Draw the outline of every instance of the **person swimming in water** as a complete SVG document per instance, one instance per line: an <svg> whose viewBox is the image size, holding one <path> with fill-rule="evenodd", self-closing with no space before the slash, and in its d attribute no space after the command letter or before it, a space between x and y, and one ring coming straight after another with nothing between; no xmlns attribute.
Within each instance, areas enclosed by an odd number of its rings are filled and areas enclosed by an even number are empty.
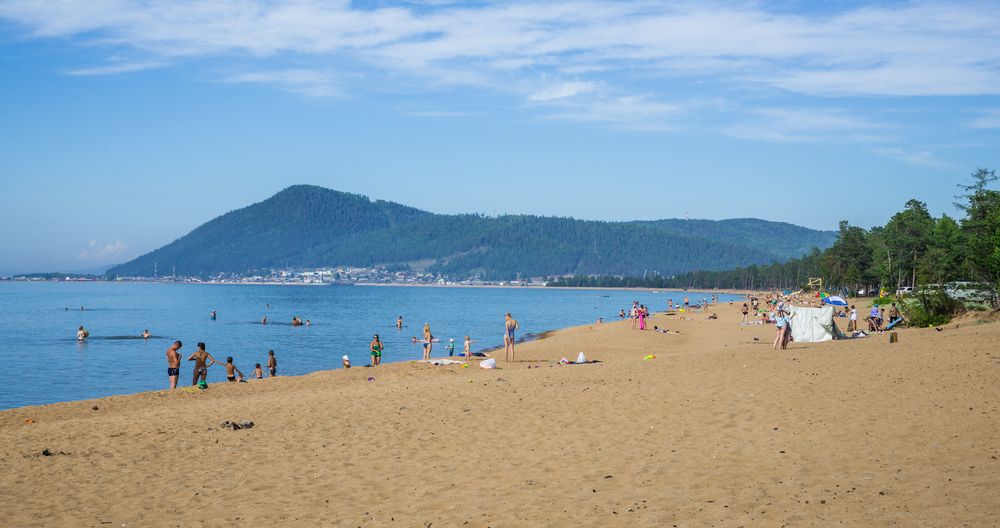
<svg viewBox="0 0 1000 528"><path fill-rule="evenodd" d="M148 329L145 329L141 335L142 338L145 339L149 339L151 336L150 331L149 333Z"/></svg>
<svg viewBox="0 0 1000 528"><path fill-rule="evenodd" d="M210 316L210 320L214 321L217 320L217 314L216 310L212 310Z"/></svg>
<svg viewBox="0 0 1000 528"><path fill-rule="evenodd" d="M403 326L403 319L401 315L397 317L396 323L396 327L397 329L401 329Z"/></svg>
<svg viewBox="0 0 1000 528"><path fill-rule="evenodd" d="M505 315L505 332L504 336L505 356L506 360L510 362L514 361L515 330L519 329L518 322L512 317L509 311Z"/></svg>

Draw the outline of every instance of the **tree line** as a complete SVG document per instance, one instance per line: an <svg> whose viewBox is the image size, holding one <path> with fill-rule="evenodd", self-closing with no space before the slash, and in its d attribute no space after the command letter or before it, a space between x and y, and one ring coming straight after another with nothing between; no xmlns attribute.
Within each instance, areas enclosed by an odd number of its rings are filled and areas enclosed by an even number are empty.
<svg viewBox="0 0 1000 528"><path fill-rule="evenodd" d="M850 293L886 290L893 292L902 287L917 287L966 281L983 287L989 294L992 304L996 307L1000 276L1000 192L989 187L997 178L996 171L981 168L973 172L969 183L961 185L955 204L964 216L960 220L944 214L936 218L930 214L925 203L912 199L884 225L866 229L851 225L847 220L840 222L836 242L826 250L814 249L802 257L769 265L753 265L722 271L696 271L668 277L647 277L601 276L552 278L551 286L740 289L753 290L776 289L798 289L806 287L810 278L822 278L825 289Z"/></svg>

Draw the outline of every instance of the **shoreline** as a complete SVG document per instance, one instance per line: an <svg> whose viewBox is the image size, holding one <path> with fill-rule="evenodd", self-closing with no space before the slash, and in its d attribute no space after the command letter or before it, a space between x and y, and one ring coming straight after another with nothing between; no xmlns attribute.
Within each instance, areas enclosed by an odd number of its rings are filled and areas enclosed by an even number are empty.
<svg viewBox="0 0 1000 528"><path fill-rule="evenodd" d="M0 412L1 515L14 526L330 525L335 526L634 526L707 525L990 526L1000 524L1000 505L993 496L1000 481L1000 353L995 352L1000 323L965 318L938 328L899 329L899 343L891 345L887 336L818 343L792 343L788 350L771 350L771 325L739 326L739 309L719 307L717 321L700 312L682 316L655 315L649 323L678 333L639 332L624 321L566 327L516 347L518 359L495 370L407 361L370 368L335 369L248 383L213 383L207 391L188 388L17 408ZM563 365L558 360L580 352L598 363ZM253 421L251 429L226 430L223 421ZM178 455L197 453L197 468L178 462Z"/></svg>

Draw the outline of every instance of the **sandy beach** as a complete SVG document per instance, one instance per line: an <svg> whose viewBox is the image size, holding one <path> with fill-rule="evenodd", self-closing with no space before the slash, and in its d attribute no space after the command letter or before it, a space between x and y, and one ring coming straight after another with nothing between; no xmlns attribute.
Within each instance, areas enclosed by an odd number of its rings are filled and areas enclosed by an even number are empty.
<svg viewBox="0 0 1000 528"><path fill-rule="evenodd" d="M346 527L703 526L990 526L1000 525L1000 323L964 318L940 329L902 329L895 345L884 336L816 344L793 343L788 350L772 351L773 326L740 327L738 304L717 306L718 321L696 313L690 321L657 314L649 323L681 332L669 335L631 330L627 321L565 329L517 347L518 361L496 370L402 363L235 384L214 384L208 389L150 393L0 411L0 518L6 526L342 526ZM224 420L253 420L254 428L235 431L219 427ZM559 358L575 359L581 350L598 364L557 365Z"/></svg>

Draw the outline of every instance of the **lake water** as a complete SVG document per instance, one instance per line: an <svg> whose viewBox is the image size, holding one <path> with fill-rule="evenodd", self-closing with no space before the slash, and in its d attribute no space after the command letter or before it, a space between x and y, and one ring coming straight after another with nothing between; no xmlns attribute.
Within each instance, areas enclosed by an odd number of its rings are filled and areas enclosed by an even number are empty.
<svg viewBox="0 0 1000 528"><path fill-rule="evenodd" d="M595 321L599 316L610 322L635 299L657 311L665 310L668 300L681 301L685 293L674 292L497 288L217 285L117 283L34 283L0 282L0 350L4 365L0 387L0 409L167 388L165 350L175 339L183 340L182 357L194 352L197 341L206 342L209 353L222 362L229 355L248 378L257 362L266 366L267 351L273 348L279 363L279 375L297 375L319 370L341 368L341 356L348 355L356 368L369 363L368 344L376 332L385 344L383 363L421 358L421 345L411 343L411 336L421 337L424 322L430 322L433 335L442 341L434 345L434 357L444 356L448 339L455 339L456 354L461 352L464 335L473 337L473 351L502 346L504 313L510 310L522 328L517 337ZM179 384L190 384L192 362L182 363ZM209 383L224 381L225 371L220 367L211 367L208 376ZM90 330L90 338L81 343L74 338L80 324ZM292 327L293 315L312 322L312 326ZM402 314L405 327L397 331L394 320ZM692 302L710 295L689 292ZM155 337L145 340L139 337L145 328ZM218 320L210 320L210 311L217 310ZM724 302L737 297L724 295L719 297ZM265 314L270 324L259 324ZM566 350L567 357L580 351Z"/></svg>

